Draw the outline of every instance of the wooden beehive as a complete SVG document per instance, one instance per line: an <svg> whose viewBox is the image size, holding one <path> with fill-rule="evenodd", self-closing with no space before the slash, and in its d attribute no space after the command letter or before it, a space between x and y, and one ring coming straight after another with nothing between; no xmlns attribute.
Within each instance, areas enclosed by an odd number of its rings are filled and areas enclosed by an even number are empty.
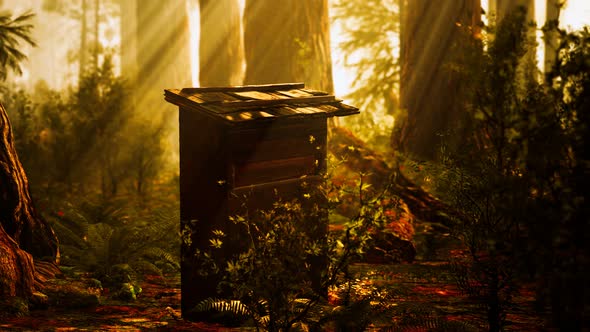
<svg viewBox="0 0 590 332"><path fill-rule="evenodd" d="M302 195L300 187L303 176L307 182L319 181L326 167L327 117L342 116L359 113L358 109L344 104L333 96L323 92L306 89L303 83L211 88L186 88L181 90L171 89L165 91L165 100L179 106L180 144L180 190L181 228L191 230L190 246L183 241L182 251L182 307L183 315L202 300L216 295L217 278L200 276L194 253L196 249L209 247L212 230L232 231L228 216L237 214L242 205L238 198L248 196L248 209L262 209L271 207L276 191L284 198L294 198Z"/></svg>

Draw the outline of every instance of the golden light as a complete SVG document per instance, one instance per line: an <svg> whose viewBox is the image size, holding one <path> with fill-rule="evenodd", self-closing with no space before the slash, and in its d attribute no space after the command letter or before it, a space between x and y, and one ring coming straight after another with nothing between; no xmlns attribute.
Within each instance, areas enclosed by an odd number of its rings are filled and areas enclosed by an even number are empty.
<svg viewBox="0 0 590 332"><path fill-rule="evenodd" d="M342 28L339 23L331 25L331 43L333 58L333 68L334 86L335 94L339 96L344 96L348 94L352 91L352 85L354 78L357 74L354 69L346 66L343 60L344 55L338 46L344 39ZM561 26L570 30L577 29L590 24L590 1L586 0L568 0L566 5L561 14L560 20ZM198 50L200 37L199 24L199 8L197 0L187 0L187 9L189 13L189 18L191 33L190 43L192 63L192 78L193 86L199 86L199 54ZM544 46L542 40L542 33L540 29L545 22L546 0L535 0L535 17L539 29L537 33L537 58L540 70L543 63L544 53ZM482 7L487 13L489 10L489 0L481 0ZM241 12L243 12L246 0L238 0ZM483 20L487 23L487 19L484 15ZM356 58L360 58L363 54L359 54Z"/></svg>
<svg viewBox="0 0 590 332"><path fill-rule="evenodd" d="M560 18L561 26L569 30L578 30L585 26L590 25L590 1L586 0L568 0L565 7L562 11Z"/></svg>
<svg viewBox="0 0 590 332"><path fill-rule="evenodd" d="M200 13L198 3L196 0L187 0L187 10L189 14L190 42L191 67L191 71L192 83L193 87L199 87L199 52L200 30Z"/></svg>
<svg viewBox="0 0 590 332"><path fill-rule="evenodd" d="M338 44L344 40L345 36L342 35L342 30L339 24L333 24L331 28L332 51L333 57L333 66L334 86L336 95L340 96L344 96L352 91L351 85L356 74L352 68L346 67L342 60L343 56L342 51L338 48ZM570 31L580 29L584 26L590 25L590 0L568 0L560 15L560 26ZM535 19L538 27L537 36L538 47L537 48L537 58L539 69L542 70L542 66L544 62L544 47L541 28L544 24L546 11L546 0L535 0ZM487 14L490 8L489 2L493 0L481 0L482 7ZM484 14L482 18L485 24L487 22L487 18Z"/></svg>
<svg viewBox="0 0 590 332"><path fill-rule="evenodd" d="M199 54L200 32L200 12L199 7L198 0L187 0L187 10L189 14L190 42L191 60L192 64L191 68L192 84L195 88L200 86L199 79ZM245 0L238 0L238 4L240 9L241 16L243 16L245 5Z"/></svg>

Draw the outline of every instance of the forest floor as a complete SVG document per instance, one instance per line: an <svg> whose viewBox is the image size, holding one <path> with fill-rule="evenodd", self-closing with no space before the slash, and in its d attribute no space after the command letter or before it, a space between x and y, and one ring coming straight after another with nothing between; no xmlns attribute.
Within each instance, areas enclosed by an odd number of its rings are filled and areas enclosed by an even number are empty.
<svg viewBox="0 0 590 332"><path fill-rule="evenodd" d="M239 330L216 325L186 321L180 318L180 281L178 276L161 277L157 276L146 276L140 285L144 289L135 302L125 302L101 299L101 303L98 307L83 309L66 309L52 308L44 310L33 310L28 317L6 319L0 322L0 331L235 331ZM433 329L427 327L438 321L461 321L474 330L485 330L480 307L458 290L448 264L437 262L418 262L411 264L356 264L351 267L359 285L368 287L385 287L388 293L394 295L390 298L400 308L398 317L392 317L392 322L409 314L419 318L424 323L406 331L428 331ZM532 292L523 290L515 298L516 304L507 317L508 323L505 329L513 331L542 331L542 320L532 314Z"/></svg>

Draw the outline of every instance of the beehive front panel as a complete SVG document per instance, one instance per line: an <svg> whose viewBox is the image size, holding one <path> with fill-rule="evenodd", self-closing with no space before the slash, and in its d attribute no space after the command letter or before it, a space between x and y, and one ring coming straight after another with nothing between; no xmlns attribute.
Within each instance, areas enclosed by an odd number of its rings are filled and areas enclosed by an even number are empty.
<svg viewBox="0 0 590 332"><path fill-rule="evenodd" d="M230 215L237 216L246 216L250 221L255 223L262 218L261 213L274 209L277 202L298 202L301 206L304 217L299 221L298 230L305 232L313 239L322 239L326 240L328 228L327 202L323 193L319 189L324 180L324 176L315 175L300 178L278 181L236 188L230 191L229 195L228 208ZM318 292L327 294L327 290L322 288L321 277L326 270L328 263L326 253L313 256L309 255L308 262L311 268L307 272L313 288ZM239 225L230 225L231 234L228 238L229 249L228 256L234 255L247 249L251 242L251 237L247 235L247 230ZM257 227L252 229L261 229Z"/></svg>
<svg viewBox="0 0 590 332"><path fill-rule="evenodd" d="M231 180L234 187L238 187L296 178L306 175L317 175L324 169L325 161L325 151L327 132L326 121L324 117L305 121L277 121L248 128L239 128L231 132L228 139L231 152Z"/></svg>

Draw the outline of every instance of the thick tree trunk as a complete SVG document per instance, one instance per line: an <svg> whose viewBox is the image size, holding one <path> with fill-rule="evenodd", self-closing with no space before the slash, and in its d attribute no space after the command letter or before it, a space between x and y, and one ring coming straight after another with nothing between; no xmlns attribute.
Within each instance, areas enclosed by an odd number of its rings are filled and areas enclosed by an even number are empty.
<svg viewBox="0 0 590 332"><path fill-rule="evenodd" d="M545 31L544 38L545 47L544 56L544 72L549 73L552 69L555 64L557 58L558 38L559 36L557 30L556 30L559 18L560 13L560 9L559 0L546 0L546 24L548 24L548 30Z"/></svg>
<svg viewBox="0 0 590 332"><path fill-rule="evenodd" d="M100 47L101 47L99 34L100 32L100 0L94 0L94 28L93 55L94 67L97 71L99 67L99 59Z"/></svg>
<svg viewBox="0 0 590 332"><path fill-rule="evenodd" d="M243 81L244 69L244 58L243 39L241 27L241 16L238 0L199 0L200 12L200 40L199 53L200 69L199 74L200 86L218 86L241 85Z"/></svg>
<svg viewBox="0 0 590 332"><path fill-rule="evenodd" d="M481 6L479 0L442 0L438 1L424 0L404 0L402 4L401 60L402 64L400 89L401 105L408 113L407 120L397 122L392 139L393 147L420 159L432 160L437 158L442 135L446 135L445 139L452 139L461 135L461 133L449 133L450 129L458 129L463 113L461 79L457 72L451 69L462 56L462 52L469 52L470 38L477 35L481 18Z"/></svg>
<svg viewBox="0 0 590 332"><path fill-rule="evenodd" d="M496 24L497 25L501 24L503 19L508 15L515 12L521 6L526 12L526 23L536 22L535 13L535 0L492 0L491 4L495 4ZM525 78L529 80L535 81L537 77L536 60L536 26L529 26L527 33L527 41L529 42L527 52L519 65L521 68Z"/></svg>
<svg viewBox="0 0 590 332"><path fill-rule="evenodd" d="M17 297L27 298L32 295L34 288L34 268L32 256L19 248L18 244L6 233L0 224L0 298Z"/></svg>
<svg viewBox="0 0 590 332"><path fill-rule="evenodd" d="M330 47L328 5L326 0L287 0L283 1L267 0L247 0L244 15L244 32L246 66L245 84L257 84L295 82L305 82L307 87L332 93L333 89L332 68Z"/></svg>
<svg viewBox="0 0 590 332"><path fill-rule="evenodd" d="M137 110L152 120L156 114L166 114L174 115L175 111L171 104L165 102L162 96L164 89L175 87L186 87L192 85L190 53L189 44L190 35L186 0L142 0L137 2L136 10L137 20L137 63L138 67L136 84L137 104Z"/></svg>
<svg viewBox="0 0 590 332"><path fill-rule="evenodd" d="M79 80L81 80L86 70L87 64L87 53L88 55L87 42L88 29L87 22L87 11L88 7L87 2L89 0L82 0L81 9L81 18L80 41L80 48L79 53L80 51L79 70Z"/></svg>
<svg viewBox="0 0 590 332"><path fill-rule="evenodd" d="M119 0L121 15L121 22L120 26L121 42L120 54L121 60L121 72L127 82L130 93L127 99L127 104L133 109L137 108L136 107L138 96L136 96L135 90L137 79L138 66L137 43L137 0Z"/></svg>
<svg viewBox="0 0 590 332"><path fill-rule="evenodd" d="M31 294L34 286L34 275L33 258L46 260L58 264L59 258L58 239L50 226L37 214L30 196L27 178L14 147L11 127L4 107L0 103L0 260L0 296L26 296Z"/></svg>

